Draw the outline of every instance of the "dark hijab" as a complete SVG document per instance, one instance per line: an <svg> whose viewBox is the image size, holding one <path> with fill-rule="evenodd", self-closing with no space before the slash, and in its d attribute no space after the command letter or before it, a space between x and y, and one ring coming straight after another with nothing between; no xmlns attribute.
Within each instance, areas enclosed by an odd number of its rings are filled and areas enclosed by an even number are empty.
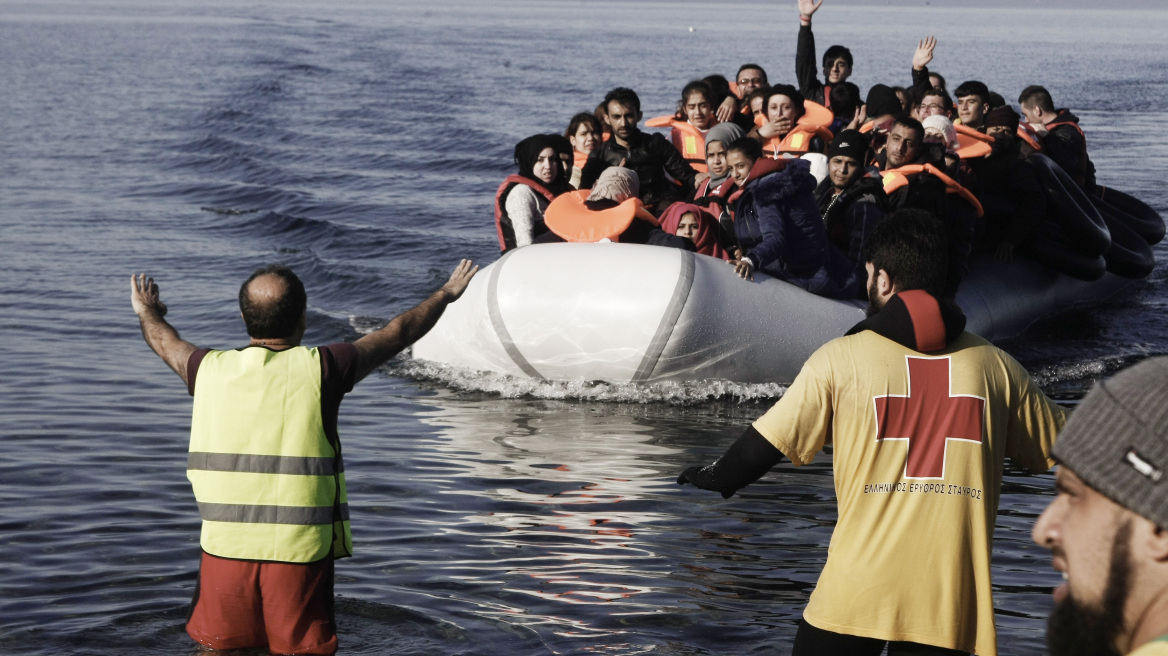
<svg viewBox="0 0 1168 656"><path fill-rule="evenodd" d="M516 146L514 152L514 159L519 175L530 179L544 187L544 182L534 175L533 168L543 150L550 148L556 151L556 145L549 135L537 134L522 140ZM562 175L562 168L557 157L556 161L559 172L556 176Z"/></svg>
<svg viewBox="0 0 1168 656"><path fill-rule="evenodd" d="M565 136L555 133L546 135L552 141L552 146L560 159L560 166L558 175L552 186L556 188L551 190L557 194L572 190L570 183L574 152L570 140Z"/></svg>

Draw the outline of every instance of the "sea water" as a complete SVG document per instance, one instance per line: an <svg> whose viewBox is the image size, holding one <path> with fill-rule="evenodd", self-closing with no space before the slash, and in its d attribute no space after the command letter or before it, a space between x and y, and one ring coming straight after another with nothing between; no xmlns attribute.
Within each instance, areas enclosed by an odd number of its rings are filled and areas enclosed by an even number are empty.
<svg viewBox="0 0 1168 656"><path fill-rule="evenodd" d="M573 112L591 110L609 87L628 84L640 93L647 117L670 112L686 80L758 60L776 81L792 81L796 28L794 4L556 2L173 2L93 0L0 3L0 599L0 654L193 654L183 628L199 557L197 512L184 471L190 403L181 382L145 347L127 297L130 273L146 272L158 279L174 325L197 345L226 348L245 342L235 300L239 283L258 265L283 261L303 276L309 293L309 343L354 339L436 290L461 256L486 264L498 257L491 205L516 141L532 133L562 131ZM829 454L800 469L782 466L731 500L673 483L684 467L711 462L783 389L704 382L632 386L579 381L548 384L446 369L402 358L358 385L341 409L357 555L338 564L337 615L344 654L785 654L824 559L836 512ZM1162 11L1062 9L1055 3L1007 8L828 3L815 20L819 48L846 43L856 56L855 83L906 84L917 39L938 35L936 68L954 86L975 77L1013 101L1024 86L1041 82L1082 117L1101 181L1168 210L1164 185L1168 14ZM1049 393L1072 400L1117 368L1168 350L1165 266L1114 303L1066 314L1003 346L1031 370ZM1052 477L1008 469L994 547L995 597L1002 653L1039 654L1056 574L1028 535L1052 492Z"/></svg>

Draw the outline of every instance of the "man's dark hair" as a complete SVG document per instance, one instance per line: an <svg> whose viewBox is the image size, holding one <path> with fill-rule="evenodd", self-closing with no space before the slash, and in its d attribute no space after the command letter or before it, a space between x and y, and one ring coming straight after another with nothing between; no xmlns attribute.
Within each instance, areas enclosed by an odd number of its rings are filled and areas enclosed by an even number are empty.
<svg viewBox="0 0 1168 656"><path fill-rule="evenodd" d="M768 80L766 72L760 65L752 63L741 65L735 76L735 82L742 71L751 69L760 71L763 85L768 85Z"/></svg>
<svg viewBox="0 0 1168 656"><path fill-rule="evenodd" d="M861 103L861 99L858 87L850 82L846 82L832 86L830 93L831 110L834 116L848 120L852 119Z"/></svg>
<svg viewBox="0 0 1168 656"><path fill-rule="evenodd" d="M866 243L863 252L864 261L873 265L876 272L884 270L892 283L900 291L922 289L935 296L941 296L945 289L948 273L948 240L944 226L927 211L915 208L901 208L876 225Z"/></svg>
<svg viewBox="0 0 1168 656"><path fill-rule="evenodd" d="M1028 106L1036 106L1040 108L1045 112L1053 113L1055 110L1052 97L1048 90L1041 86L1037 85L1032 85L1025 88L1022 92L1019 98L1019 103Z"/></svg>
<svg viewBox="0 0 1168 656"><path fill-rule="evenodd" d="M1004 106L1006 103L1004 99L1000 94L991 91L985 101L988 106L988 111Z"/></svg>
<svg viewBox="0 0 1168 656"><path fill-rule="evenodd" d="M905 116L897 117L889 131L897 126L902 126L914 130L916 134L918 143L923 143L925 132L923 125L920 122L913 118Z"/></svg>
<svg viewBox="0 0 1168 656"><path fill-rule="evenodd" d="M929 77L935 77L939 80L940 84L935 86L943 90L947 88L946 81L943 75L939 73L934 71L929 71Z"/></svg>
<svg viewBox="0 0 1168 656"><path fill-rule="evenodd" d="M833 62L837 59L842 57L850 68L853 66L853 58L849 49L841 45L833 45L824 52L822 60L822 64L825 71L825 75L830 66L831 62Z"/></svg>
<svg viewBox="0 0 1168 656"><path fill-rule="evenodd" d="M974 80L964 82L955 89L954 96L959 99L966 96L975 95L984 103L988 102L990 92L988 88L984 83Z"/></svg>
<svg viewBox="0 0 1168 656"><path fill-rule="evenodd" d="M755 139L748 136L743 136L730 143L726 148L726 153L728 154L733 151L740 152L751 160L757 161L762 155L762 147L760 142Z"/></svg>
<svg viewBox="0 0 1168 656"><path fill-rule="evenodd" d="M777 95L782 95L787 97L791 100L796 112L795 118L797 119L803 116L806 111L804 103L805 99L802 93L792 85L784 84L777 84L769 88L764 103L764 114L769 104L770 98Z"/></svg>
<svg viewBox="0 0 1168 656"><path fill-rule="evenodd" d="M304 286L300 279L287 267L276 264L257 269L242 285L239 292L239 303L249 337L260 339L273 339L289 337L296 331L298 324L306 309L307 298ZM285 284L284 293L274 300L257 300L252 298L249 289L250 284L258 278L267 275L275 276Z"/></svg>
<svg viewBox="0 0 1168 656"><path fill-rule="evenodd" d="M573 116L564 135L565 137L570 138L575 136L581 124L587 123L591 129L599 135L603 134L602 126L598 118L593 114L586 112L580 112Z"/></svg>
<svg viewBox="0 0 1168 656"><path fill-rule="evenodd" d="M603 103L606 111L610 103L614 102L631 108L639 114L641 110L639 97L633 90L623 87L611 89L606 95Z"/></svg>
<svg viewBox="0 0 1168 656"><path fill-rule="evenodd" d="M712 74L700 80L707 84L713 95L709 99L714 108L721 104L732 93L727 79L723 76L719 74Z"/></svg>
<svg viewBox="0 0 1168 656"><path fill-rule="evenodd" d="M951 114L954 108L952 99L945 89L937 87L914 87L912 90L913 97L912 102L913 107L918 107L923 104L926 97L934 96L942 99L942 104L946 112Z"/></svg>

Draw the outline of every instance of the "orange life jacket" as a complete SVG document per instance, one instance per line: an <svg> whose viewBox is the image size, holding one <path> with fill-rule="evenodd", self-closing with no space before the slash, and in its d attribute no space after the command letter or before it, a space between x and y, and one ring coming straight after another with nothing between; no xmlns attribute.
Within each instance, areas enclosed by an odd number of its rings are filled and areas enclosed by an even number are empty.
<svg viewBox="0 0 1168 656"><path fill-rule="evenodd" d="M1017 136L1031 148L1036 152L1042 152L1043 148L1041 142L1040 137L1034 127L1028 123L1020 123L1017 132Z"/></svg>
<svg viewBox="0 0 1168 656"><path fill-rule="evenodd" d="M573 166L576 168L583 168L588 158L589 154L587 153L582 153L578 151L573 151Z"/></svg>
<svg viewBox="0 0 1168 656"><path fill-rule="evenodd" d="M585 189L565 193L553 200L545 212L545 221L547 228L568 242L596 242L606 239L617 241L620 235L637 219L647 220L654 225L658 225L658 219L647 211L639 198L633 197L626 200L615 207L603 210L591 210L584 204L592 191Z"/></svg>
<svg viewBox="0 0 1168 656"><path fill-rule="evenodd" d="M926 163L927 164L908 165L882 172L885 193L889 194L909 184L908 176L915 175L925 172L932 174L945 184L947 193L958 195L967 202L975 209L977 217L982 217L984 213L982 206L975 196L967 189L934 165Z"/></svg>
<svg viewBox="0 0 1168 656"><path fill-rule="evenodd" d="M809 151L813 137L819 136L826 145L830 144L834 136L828 128L834 120L832 112L822 105L811 101L804 101L804 113L789 132L781 138L772 137L763 142L763 155L775 159L787 153L800 155ZM755 118L756 126L760 127L766 123L766 116L760 115Z"/></svg>
<svg viewBox="0 0 1168 656"><path fill-rule="evenodd" d="M705 135L701 130L685 121L681 121L673 116L661 116L648 119L645 123L647 127L671 127L671 140L674 146L690 166L699 173L706 173L708 169L705 159Z"/></svg>
<svg viewBox="0 0 1168 656"><path fill-rule="evenodd" d="M955 150L959 157L963 159L967 159L988 156L992 151L993 138L976 130L956 123L954 127L957 133L958 146Z"/></svg>
<svg viewBox="0 0 1168 656"><path fill-rule="evenodd" d="M529 187L545 197L550 202L554 201L555 195L542 185L532 179L516 174L511 174L505 179L498 189L495 200L495 214L497 230L501 252L505 253L517 246L514 228L511 218L507 215L505 205L505 197L515 186L521 184ZM534 237L546 231L546 226L537 223L535 227Z"/></svg>

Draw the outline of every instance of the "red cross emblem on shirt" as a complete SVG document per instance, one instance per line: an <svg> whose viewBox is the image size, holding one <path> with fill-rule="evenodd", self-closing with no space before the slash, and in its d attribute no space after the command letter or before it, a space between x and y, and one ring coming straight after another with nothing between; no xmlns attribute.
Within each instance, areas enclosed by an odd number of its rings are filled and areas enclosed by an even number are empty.
<svg viewBox="0 0 1168 656"><path fill-rule="evenodd" d="M952 396L950 392L950 358L929 358L907 357L909 396L890 395L874 397L877 426L876 440L903 440L907 442L907 455L904 476L911 479L944 479L946 452L949 440L982 443L983 437L985 398L967 395Z"/></svg>

